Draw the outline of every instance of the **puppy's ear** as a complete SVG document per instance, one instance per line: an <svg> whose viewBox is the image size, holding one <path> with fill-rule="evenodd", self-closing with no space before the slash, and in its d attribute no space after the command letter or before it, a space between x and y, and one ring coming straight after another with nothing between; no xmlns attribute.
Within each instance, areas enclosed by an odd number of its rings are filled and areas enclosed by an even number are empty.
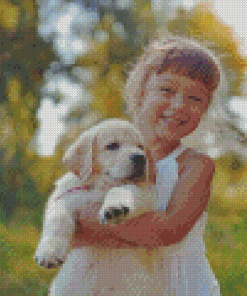
<svg viewBox="0 0 247 296"><path fill-rule="evenodd" d="M96 132L93 128L83 133L79 138L68 150L62 160L64 164L67 169L74 172L82 181L84 183L92 176L93 156L93 145L95 141L96 136Z"/></svg>

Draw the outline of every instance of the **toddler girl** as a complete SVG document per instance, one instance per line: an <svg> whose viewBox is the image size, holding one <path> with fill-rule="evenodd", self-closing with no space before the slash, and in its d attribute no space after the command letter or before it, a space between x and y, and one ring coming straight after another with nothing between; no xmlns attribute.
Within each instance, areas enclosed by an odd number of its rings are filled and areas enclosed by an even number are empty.
<svg viewBox="0 0 247 296"><path fill-rule="evenodd" d="M112 228L108 226L82 220L73 246L95 245L97 240L103 247L116 248L127 248L144 247L150 250L163 246L167 247L166 261L160 263L157 278L165 279L157 295L197 296L220 295L220 289L216 279L205 256L205 246L203 240L203 234L207 220L206 208L210 197L210 186L215 168L212 160L208 157L182 145L180 140L194 131L200 123L201 118L205 115L222 78L222 71L219 63L209 50L205 49L194 41L183 37L168 37L161 40L152 42L146 49L130 75L126 87L125 96L129 115L141 132L149 149L149 154L151 171L150 178L151 182L156 182L158 210L154 212L146 213L136 218Z"/></svg>

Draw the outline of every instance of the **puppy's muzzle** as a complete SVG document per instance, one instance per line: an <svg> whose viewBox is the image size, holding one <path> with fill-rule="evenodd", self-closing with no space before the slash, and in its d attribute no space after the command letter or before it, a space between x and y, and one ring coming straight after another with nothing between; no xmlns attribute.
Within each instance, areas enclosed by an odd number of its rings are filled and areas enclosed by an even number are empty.
<svg viewBox="0 0 247 296"><path fill-rule="evenodd" d="M136 154L132 154L130 157L130 159L133 169L130 177L128 178L131 180L139 178L141 178L145 175L146 167L146 159L144 155Z"/></svg>

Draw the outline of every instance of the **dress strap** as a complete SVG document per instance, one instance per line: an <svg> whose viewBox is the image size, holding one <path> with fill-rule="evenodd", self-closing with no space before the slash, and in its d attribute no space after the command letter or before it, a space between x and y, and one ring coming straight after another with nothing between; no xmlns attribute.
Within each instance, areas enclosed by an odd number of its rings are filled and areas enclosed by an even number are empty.
<svg viewBox="0 0 247 296"><path fill-rule="evenodd" d="M167 156L167 157L171 157L171 156L175 158L177 158L177 156L179 156L184 150L188 148L187 146L181 144L181 145L176 148L172 153Z"/></svg>
<svg viewBox="0 0 247 296"><path fill-rule="evenodd" d="M157 168L158 167L163 164L167 162L168 160L169 158L169 160L173 158L175 161L176 159L184 150L188 148L187 146L180 144L182 145L180 145L171 153L164 158L160 160L156 163Z"/></svg>
<svg viewBox="0 0 247 296"><path fill-rule="evenodd" d="M165 211L171 197L171 194L178 179L178 164L176 161L176 157L182 153L187 147L185 146L180 145L180 146L167 156L161 160L157 163L156 162L157 169L156 190L157 206L158 210L160 210Z"/></svg>

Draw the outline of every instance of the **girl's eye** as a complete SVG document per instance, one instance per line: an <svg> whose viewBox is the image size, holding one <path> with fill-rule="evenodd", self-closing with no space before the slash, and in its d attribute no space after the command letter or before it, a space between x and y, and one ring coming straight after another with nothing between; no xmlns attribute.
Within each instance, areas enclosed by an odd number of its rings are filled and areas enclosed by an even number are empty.
<svg viewBox="0 0 247 296"><path fill-rule="evenodd" d="M190 96L189 98L194 100L195 101L200 101L202 100L198 97Z"/></svg>
<svg viewBox="0 0 247 296"><path fill-rule="evenodd" d="M120 147L119 143L111 143L105 147L107 147L107 150L118 150Z"/></svg>
<svg viewBox="0 0 247 296"><path fill-rule="evenodd" d="M161 87L161 89L159 90L167 92L172 92L172 89L171 89L167 87Z"/></svg>

